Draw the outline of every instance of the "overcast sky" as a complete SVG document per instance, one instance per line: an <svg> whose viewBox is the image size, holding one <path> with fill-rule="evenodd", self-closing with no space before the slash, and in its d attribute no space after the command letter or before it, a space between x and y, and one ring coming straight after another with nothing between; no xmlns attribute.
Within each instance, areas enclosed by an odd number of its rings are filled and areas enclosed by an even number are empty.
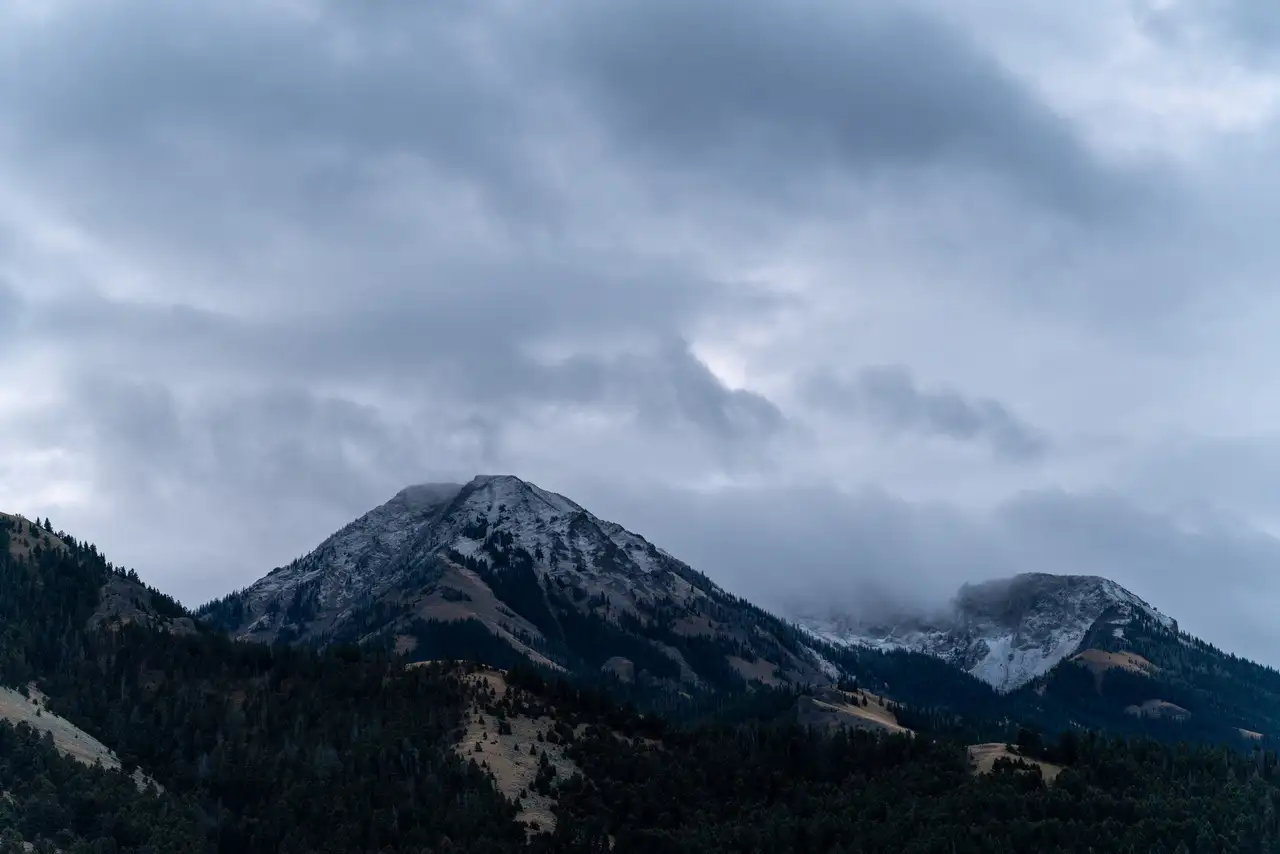
<svg viewBox="0 0 1280 854"><path fill-rule="evenodd" d="M0 507L53 521L192 605L251 582L410 483L513 472L629 526L741 593L778 608L889 598L941 602L962 582L1030 571L1102 574L1121 582L1217 645L1280 665L1280 288L1280 53L1280 8L1253 0L1039 1L666 0L430 3L230 0L189 5L118 0L6 0L0 21Z"/></svg>

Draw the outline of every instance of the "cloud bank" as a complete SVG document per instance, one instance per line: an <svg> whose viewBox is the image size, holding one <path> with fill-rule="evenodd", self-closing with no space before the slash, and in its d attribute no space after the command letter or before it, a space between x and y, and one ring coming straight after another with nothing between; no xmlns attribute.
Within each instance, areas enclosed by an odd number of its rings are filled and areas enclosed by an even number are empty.
<svg viewBox="0 0 1280 854"><path fill-rule="evenodd" d="M650 2L409 6L294 0L167 10L134 0L7 4L0 12L0 175L0 504L83 535L191 605L254 580L409 483L512 471L633 527L735 590L781 607L882 598L940 601L962 582L1031 570L1109 574L1215 643L1277 664L1276 503L1268 474L1277 470L1274 288L1280 70L1266 49L1280 32L1248 4L1143 3L1061 10L997 0L974 3Z"/></svg>

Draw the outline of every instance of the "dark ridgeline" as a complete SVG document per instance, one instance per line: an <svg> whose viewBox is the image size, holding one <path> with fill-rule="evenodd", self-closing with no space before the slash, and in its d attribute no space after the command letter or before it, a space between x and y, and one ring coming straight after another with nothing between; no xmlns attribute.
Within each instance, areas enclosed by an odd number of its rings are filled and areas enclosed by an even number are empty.
<svg viewBox="0 0 1280 854"><path fill-rule="evenodd" d="M378 635L363 644L241 644L192 621L178 604L107 563L94 547L40 525L0 518L0 683L16 687L36 682L52 709L113 748L127 769L142 767L165 791L141 791L121 774L78 765L24 727L0 726L0 851L22 850L22 840L42 850L189 852L581 851L1036 852L1063 851L1207 852L1280 850L1280 774L1269 736L1276 674L1183 637L1170 644L1157 626L1133 626L1128 639L1160 671L1145 675L1114 668L1098 675L1072 662L1058 666L1043 683L1005 696L934 657L816 648L844 671L839 687L872 688L896 701L898 719L918 736L803 729L795 721L802 684L709 680L692 692L659 679L627 682L587 665L562 671L531 665L477 620L423 630L419 642L441 657L488 659L511 669L506 696L477 698L456 666L405 668ZM455 749L474 702L496 717L549 717L579 773L564 778L543 764L530 786L556 797L556 832L529 836L489 777ZM1023 754L1065 768L1049 786L1035 770L999 761L991 775L973 776L963 745L978 741L1017 741ZM573 633L553 604L541 615L518 583L503 590L513 609ZM1193 713L1186 719L1136 717L1123 709L1153 694ZM1235 725L1265 733L1262 742L1229 735ZM1183 738L1212 744L1174 746ZM587 635L607 647L613 637Z"/></svg>

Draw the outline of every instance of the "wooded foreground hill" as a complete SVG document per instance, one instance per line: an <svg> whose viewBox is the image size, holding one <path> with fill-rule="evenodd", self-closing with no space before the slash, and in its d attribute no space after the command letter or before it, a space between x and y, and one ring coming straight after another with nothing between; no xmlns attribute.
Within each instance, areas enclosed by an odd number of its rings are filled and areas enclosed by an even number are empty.
<svg viewBox="0 0 1280 854"><path fill-rule="evenodd" d="M44 694L43 707L99 741L120 760L120 770L86 766L27 725L0 724L0 851L128 852L504 852L508 851L727 852L1280 851L1280 776L1275 755L1260 745L1175 745L1075 729L1063 735L1024 728L984 694L946 712L907 702L943 671L915 676L890 654L865 659L861 684L841 686L860 703L874 680L899 682L904 697L889 695L895 719L915 734L800 726L797 718L803 687L750 685L689 700L674 720L612 697L605 682L586 687L547 667L511 666L504 674L478 664L408 666L381 646L273 646L235 642L192 621L180 605L110 565L96 548L40 525L9 517L0 525L0 685ZM1019 742L1013 753L1061 769L1049 785L1038 766L997 759L986 774L976 774L966 746L981 731Z"/></svg>

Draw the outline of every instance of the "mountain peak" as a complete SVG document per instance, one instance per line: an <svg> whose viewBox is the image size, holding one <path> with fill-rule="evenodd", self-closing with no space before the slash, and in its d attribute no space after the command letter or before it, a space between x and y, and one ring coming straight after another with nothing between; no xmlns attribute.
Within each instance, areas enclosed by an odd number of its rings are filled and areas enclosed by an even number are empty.
<svg viewBox="0 0 1280 854"><path fill-rule="evenodd" d="M470 483L478 485L499 485L508 486L514 488L520 488L532 486L530 484L519 477L511 474L477 474Z"/></svg>
<svg viewBox="0 0 1280 854"><path fill-rule="evenodd" d="M837 614L821 618L800 618L801 625L817 636L836 644L922 652L946 660L1005 693L1025 685L1079 650L1086 639L1100 631L1121 632L1136 617L1176 632L1175 622L1114 581L1099 576L1026 573L1012 577L962 585L949 611L936 617L908 616L888 624Z"/></svg>
<svg viewBox="0 0 1280 854"><path fill-rule="evenodd" d="M460 644L498 656L520 655L547 666L629 674L624 678L683 688L759 680L765 683L829 683L839 671L805 644L793 627L732 597L702 575L619 524L599 519L572 500L511 475L478 475L465 484L414 485L343 528L302 559L274 571L246 589L201 610L205 620L243 640L317 643L339 642L382 643L402 653L426 657L454 657Z"/></svg>
<svg viewBox="0 0 1280 854"><path fill-rule="evenodd" d="M583 510L580 506L561 495L549 491L514 475L502 474L500 475L477 475L465 488L473 490L487 490L500 497L531 497L547 504L568 508L575 512Z"/></svg>

